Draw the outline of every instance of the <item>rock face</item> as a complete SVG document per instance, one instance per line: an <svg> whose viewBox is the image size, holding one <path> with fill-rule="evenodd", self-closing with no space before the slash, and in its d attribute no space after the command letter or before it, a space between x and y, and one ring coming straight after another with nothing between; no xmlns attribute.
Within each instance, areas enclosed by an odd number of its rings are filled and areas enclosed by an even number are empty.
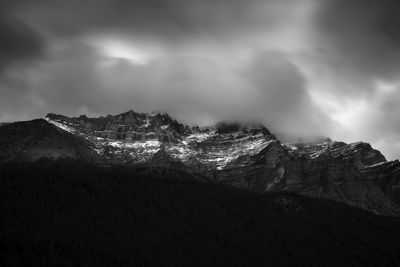
<svg viewBox="0 0 400 267"><path fill-rule="evenodd" d="M400 216L400 165L399 161L387 162L384 156L368 144L363 142L348 144L327 139L317 143L291 143L283 144L262 125L251 125L220 123L213 127L203 128L183 125L164 113L145 114L129 111L120 115L95 118L88 118L84 116L69 118L61 115L49 114L39 123L45 130L39 131L47 141L42 141L28 150L31 156L27 157L22 156L26 146L22 146L16 141L7 146L4 137L4 130L22 132L15 140L26 140L32 125L24 124L24 131L19 124L11 124L0 128L1 147L7 147L1 150L0 160L12 160L18 151L18 159L35 160L46 155L52 158L69 157L116 164L141 165L172 168L200 174L216 181L259 192L270 192L288 191L314 197L331 199L373 211L380 214ZM49 146L51 153L44 152Z"/></svg>
<svg viewBox="0 0 400 267"><path fill-rule="evenodd" d="M371 178L371 180L392 202L396 203L400 203L400 162L397 160L389 162L383 162L369 166L363 167L362 171L364 174Z"/></svg>
<svg viewBox="0 0 400 267"><path fill-rule="evenodd" d="M103 117L94 119L81 116L77 118L68 118L60 115L48 114L45 119L52 124L89 141L94 147L96 151L108 161L118 164L149 164L154 161L153 157L158 156L161 150L168 154L171 160L181 163L189 168L212 176L215 171L224 169L233 162L258 153L268 145L274 138L265 127L259 125L255 126L234 126L234 131L231 125L226 124L208 128L190 127L179 123L163 113L147 114L130 111L119 115ZM224 131L224 133L217 132Z"/></svg>
<svg viewBox="0 0 400 267"><path fill-rule="evenodd" d="M45 117L53 121L61 121L69 125L79 131L93 135L98 137L119 140L133 141L155 139L166 142L176 142L177 139L187 131L187 127L170 118L168 114L164 113L144 114L146 113L137 113L132 110L116 116L111 116L96 118L88 118L83 115L77 118L69 118L61 115L49 114Z"/></svg>
<svg viewBox="0 0 400 267"><path fill-rule="evenodd" d="M399 214L398 202L390 201L371 179L372 178L361 171L364 167L374 164L387 161L379 151L373 150L369 144L361 143L347 144L328 141L322 144L305 147L300 147L291 151L292 160L282 162L285 167L284 179L281 184L274 185L270 190L280 190L297 192L308 196L321 197L340 201L379 213L390 214Z"/></svg>

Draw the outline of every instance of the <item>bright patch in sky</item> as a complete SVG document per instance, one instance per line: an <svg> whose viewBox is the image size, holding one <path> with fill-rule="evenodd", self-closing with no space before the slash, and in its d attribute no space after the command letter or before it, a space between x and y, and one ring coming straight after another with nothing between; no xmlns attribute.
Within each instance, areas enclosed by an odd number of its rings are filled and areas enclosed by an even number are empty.
<svg viewBox="0 0 400 267"><path fill-rule="evenodd" d="M399 89L400 85L400 83L399 82L395 83L391 83L380 81L378 81L375 83L377 92L383 94L389 94L393 93Z"/></svg>
<svg viewBox="0 0 400 267"><path fill-rule="evenodd" d="M355 126L364 112L366 111L367 107L367 103L362 99L354 100L348 99L341 101L335 97L326 93L313 91L311 95L313 99L328 115L332 120L338 123L342 126L348 127L350 128Z"/></svg>
<svg viewBox="0 0 400 267"><path fill-rule="evenodd" d="M109 58L121 59L125 59L135 64L144 65L148 63L148 57L141 51L132 45L128 43L122 41L112 40L104 40L94 44L100 48L100 52L105 56Z"/></svg>

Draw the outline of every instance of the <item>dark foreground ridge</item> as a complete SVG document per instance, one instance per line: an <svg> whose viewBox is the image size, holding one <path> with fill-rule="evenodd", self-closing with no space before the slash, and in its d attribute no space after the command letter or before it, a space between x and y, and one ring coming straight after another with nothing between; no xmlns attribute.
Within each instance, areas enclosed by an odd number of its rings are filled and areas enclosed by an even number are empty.
<svg viewBox="0 0 400 267"><path fill-rule="evenodd" d="M0 266L152 266L344 266L400 266L400 231L398 218L378 216L360 209L331 201L306 197L288 193L277 193L261 194L212 182L203 182L205 178L166 168L131 168L120 166L99 166L78 162L41 160L35 163L7 163L0 165Z"/></svg>

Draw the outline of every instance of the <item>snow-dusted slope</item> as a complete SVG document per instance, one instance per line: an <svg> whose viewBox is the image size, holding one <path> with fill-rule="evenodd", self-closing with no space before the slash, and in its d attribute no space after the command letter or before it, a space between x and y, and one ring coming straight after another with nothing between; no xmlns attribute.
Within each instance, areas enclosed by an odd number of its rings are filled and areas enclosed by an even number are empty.
<svg viewBox="0 0 400 267"><path fill-rule="evenodd" d="M244 126L233 132L217 133L217 127L203 128L185 126L172 119L165 113L150 114L136 113L131 111L117 116L107 116L107 118L90 119L83 116L76 118L69 118L59 115L50 114L46 117L47 121L64 130L84 138L93 144L97 153L111 161L128 164L142 164L150 161L158 151L163 150L175 160L191 166L195 161L202 169L211 170L221 170L225 168L233 161L244 155L255 155L267 146L274 138L260 126L251 128Z"/></svg>

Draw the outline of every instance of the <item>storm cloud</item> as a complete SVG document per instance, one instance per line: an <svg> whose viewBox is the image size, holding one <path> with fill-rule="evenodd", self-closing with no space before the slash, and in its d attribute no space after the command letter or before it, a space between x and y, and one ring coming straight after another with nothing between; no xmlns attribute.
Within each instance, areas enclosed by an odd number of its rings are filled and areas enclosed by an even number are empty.
<svg viewBox="0 0 400 267"><path fill-rule="evenodd" d="M223 120L243 120L260 121L273 131L289 136L330 136L334 139L349 141L369 141L391 158L400 156L400 121L397 117L400 111L400 45L400 20L397 15L400 11L400 5L396 1L324 0L248 0L150 0L48 1L6 0L1 3L0 34L3 41L0 45L0 121L31 119L44 116L48 112L76 115L84 114L91 116L119 113L131 109L141 112L165 111L184 122L204 125Z"/></svg>

